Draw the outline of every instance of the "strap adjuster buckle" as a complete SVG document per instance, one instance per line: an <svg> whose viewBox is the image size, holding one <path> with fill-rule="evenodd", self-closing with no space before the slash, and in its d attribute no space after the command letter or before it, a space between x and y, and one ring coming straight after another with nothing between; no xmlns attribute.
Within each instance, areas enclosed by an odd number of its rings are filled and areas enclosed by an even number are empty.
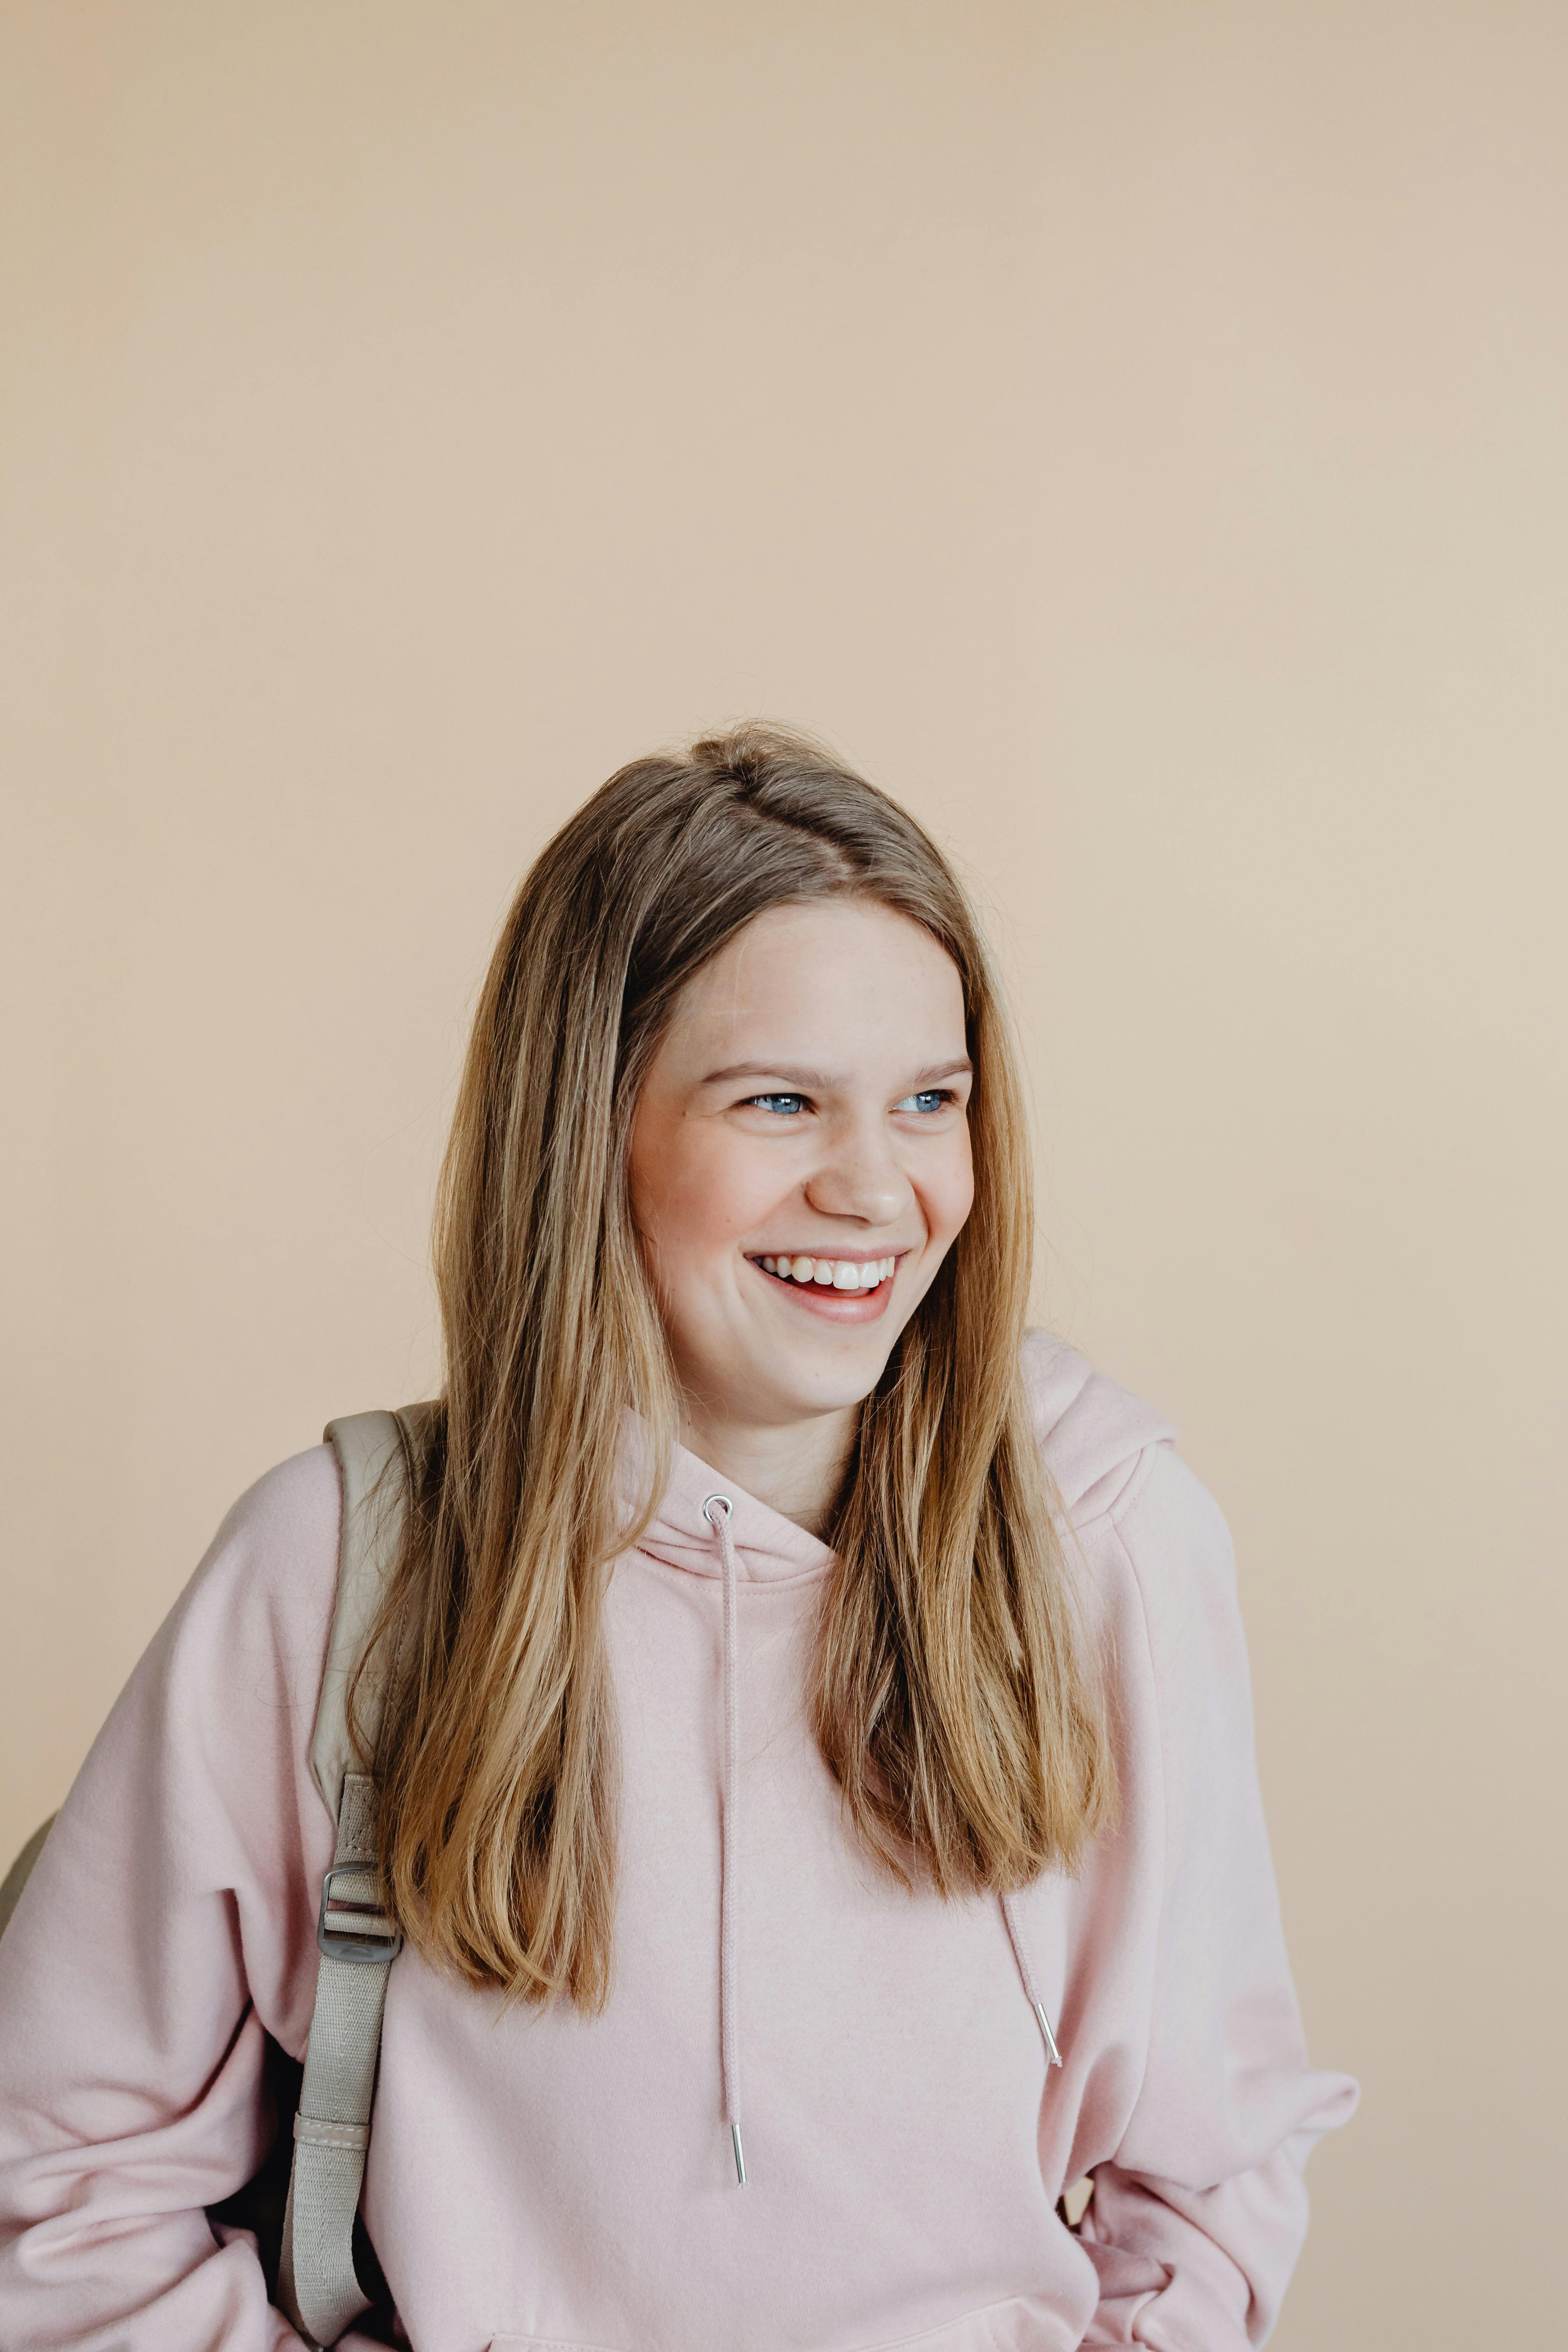
<svg viewBox="0 0 1568 2352"><path fill-rule="evenodd" d="M332 1895L333 1881L345 1877L366 1875L364 1864L334 1864L323 1876L316 1943L323 1954L340 1960L368 1965L389 1965L403 1948L404 1937L378 1906L350 1902L335 1903Z"/></svg>

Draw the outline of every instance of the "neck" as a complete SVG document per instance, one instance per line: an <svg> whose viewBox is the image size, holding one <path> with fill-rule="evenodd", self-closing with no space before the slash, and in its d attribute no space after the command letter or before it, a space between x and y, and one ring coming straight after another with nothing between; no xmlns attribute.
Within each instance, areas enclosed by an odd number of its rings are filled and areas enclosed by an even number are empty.
<svg viewBox="0 0 1568 2352"><path fill-rule="evenodd" d="M858 1410L856 1406L788 1425L754 1425L712 1415L689 1397L681 1411L680 1441L690 1452L760 1501L816 1536L822 1537L853 1445Z"/></svg>

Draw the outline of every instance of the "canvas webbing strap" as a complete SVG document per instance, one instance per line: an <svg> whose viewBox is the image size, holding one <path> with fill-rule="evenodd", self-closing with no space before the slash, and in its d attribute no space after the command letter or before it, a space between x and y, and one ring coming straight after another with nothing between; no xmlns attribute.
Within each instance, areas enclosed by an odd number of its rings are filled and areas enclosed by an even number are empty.
<svg viewBox="0 0 1568 2352"><path fill-rule="evenodd" d="M344 1494L338 1590L310 1752L310 1770L337 1827L334 1860L322 1885L318 1927L319 1974L294 2138L278 2289L279 2302L296 2328L317 2349L331 2346L368 2304L353 2263L353 2231L364 2170L388 1971L402 1942L379 1906L374 1783L360 1768L346 1706L350 1683L376 1616L399 1540L406 1500L406 1471L420 1408L400 1413L368 1413L332 1423L326 1433L338 1455ZM381 1694L370 1685L359 1694L359 1728L374 1740Z"/></svg>
<svg viewBox="0 0 1568 2352"><path fill-rule="evenodd" d="M344 1779L334 1864L323 1888L318 1985L298 2114L284 2229L279 2294L294 2326L316 2347L331 2347L369 2302L358 2281L353 2256L353 2227L363 2174L388 1970L401 1944L379 1907L374 1843L374 1784L366 1777L349 1773Z"/></svg>

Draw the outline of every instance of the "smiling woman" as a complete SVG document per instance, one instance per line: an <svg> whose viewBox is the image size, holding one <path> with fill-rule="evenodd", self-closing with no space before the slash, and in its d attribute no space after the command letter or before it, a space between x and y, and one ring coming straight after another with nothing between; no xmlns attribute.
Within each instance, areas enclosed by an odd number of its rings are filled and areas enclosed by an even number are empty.
<svg viewBox="0 0 1568 2352"><path fill-rule="evenodd" d="M598 2008L608 1987L616 1860L604 1633L605 1568L659 1503L676 1444L834 1549L813 1698L821 1746L858 1840L896 1875L926 1877L942 1894L1015 1886L1076 1862L1107 1806L1114 1775L1091 1664L1085 1658L1019 1363L1034 1213L1012 1054L983 939L947 862L903 810L806 739L757 727L622 769L564 826L522 884L479 1007L446 1170L437 1255L447 1349L447 1391L375 1654L395 1657L380 1736L384 1867L409 1936L473 1980ZM640 1430L646 1482L629 1522L624 1513L626 1415ZM852 1266L890 1255L892 1281L865 1293Z"/></svg>
<svg viewBox="0 0 1568 2352"><path fill-rule="evenodd" d="M290 2339L274 2294L310 2341L478 2347L1056 2352L1112 2343L1238 2352L1268 2333L1304 2229L1303 2157L1353 2103L1353 2085L1306 2066L1262 1826L1227 1537L1159 1416L1025 1322L1033 1221L1028 1160L1006 1028L982 939L947 861L905 812L808 739L755 726L623 768L569 821L522 882L479 1002L442 1181L435 1249L447 1359L442 1396L399 1417L363 1491L349 1438L286 1463L237 1504L94 1749L0 1945L8 2126L0 2126L0 2340L261 2352ZM252 2174L269 2137L267 2039L307 2067L279 2274L225 2200ZM354 2268L355 2205L387 2286L372 2323Z"/></svg>

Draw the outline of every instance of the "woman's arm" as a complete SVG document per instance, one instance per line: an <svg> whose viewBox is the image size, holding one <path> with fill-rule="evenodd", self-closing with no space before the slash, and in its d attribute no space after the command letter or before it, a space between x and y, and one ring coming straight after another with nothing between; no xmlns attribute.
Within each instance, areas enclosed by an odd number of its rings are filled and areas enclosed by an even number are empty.
<svg viewBox="0 0 1568 2352"><path fill-rule="evenodd" d="M249 2237L218 2245L203 2210L242 2185L260 2161L268 2124L260 2091L265 2028L297 2056L307 2040L316 1961L310 1891L331 1858L332 1829L305 1765L335 1586L340 1502L335 1465L324 1447L280 1466L239 1502L121 1696L60 1813L0 1948L0 2344L51 2352L266 2352L299 2341L268 2298Z"/></svg>
<svg viewBox="0 0 1568 2352"><path fill-rule="evenodd" d="M1213 1501L1174 1454L1163 1448L1116 1524L1144 1601L1163 1789L1165 1866L1148 2063L1141 2091L1114 2161L1100 2165L1080 2239L1100 2274L1100 2305L1084 2344L1147 2346L1162 2352L1238 2352L1262 2343L1273 2324L1306 2230L1307 2200L1300 2168L1318 2136L1349 2118L1358 2094L1348 2077L1310 2071L1284 1946L1255 1764L1248 1674L1228 1532Z"/></svg>

